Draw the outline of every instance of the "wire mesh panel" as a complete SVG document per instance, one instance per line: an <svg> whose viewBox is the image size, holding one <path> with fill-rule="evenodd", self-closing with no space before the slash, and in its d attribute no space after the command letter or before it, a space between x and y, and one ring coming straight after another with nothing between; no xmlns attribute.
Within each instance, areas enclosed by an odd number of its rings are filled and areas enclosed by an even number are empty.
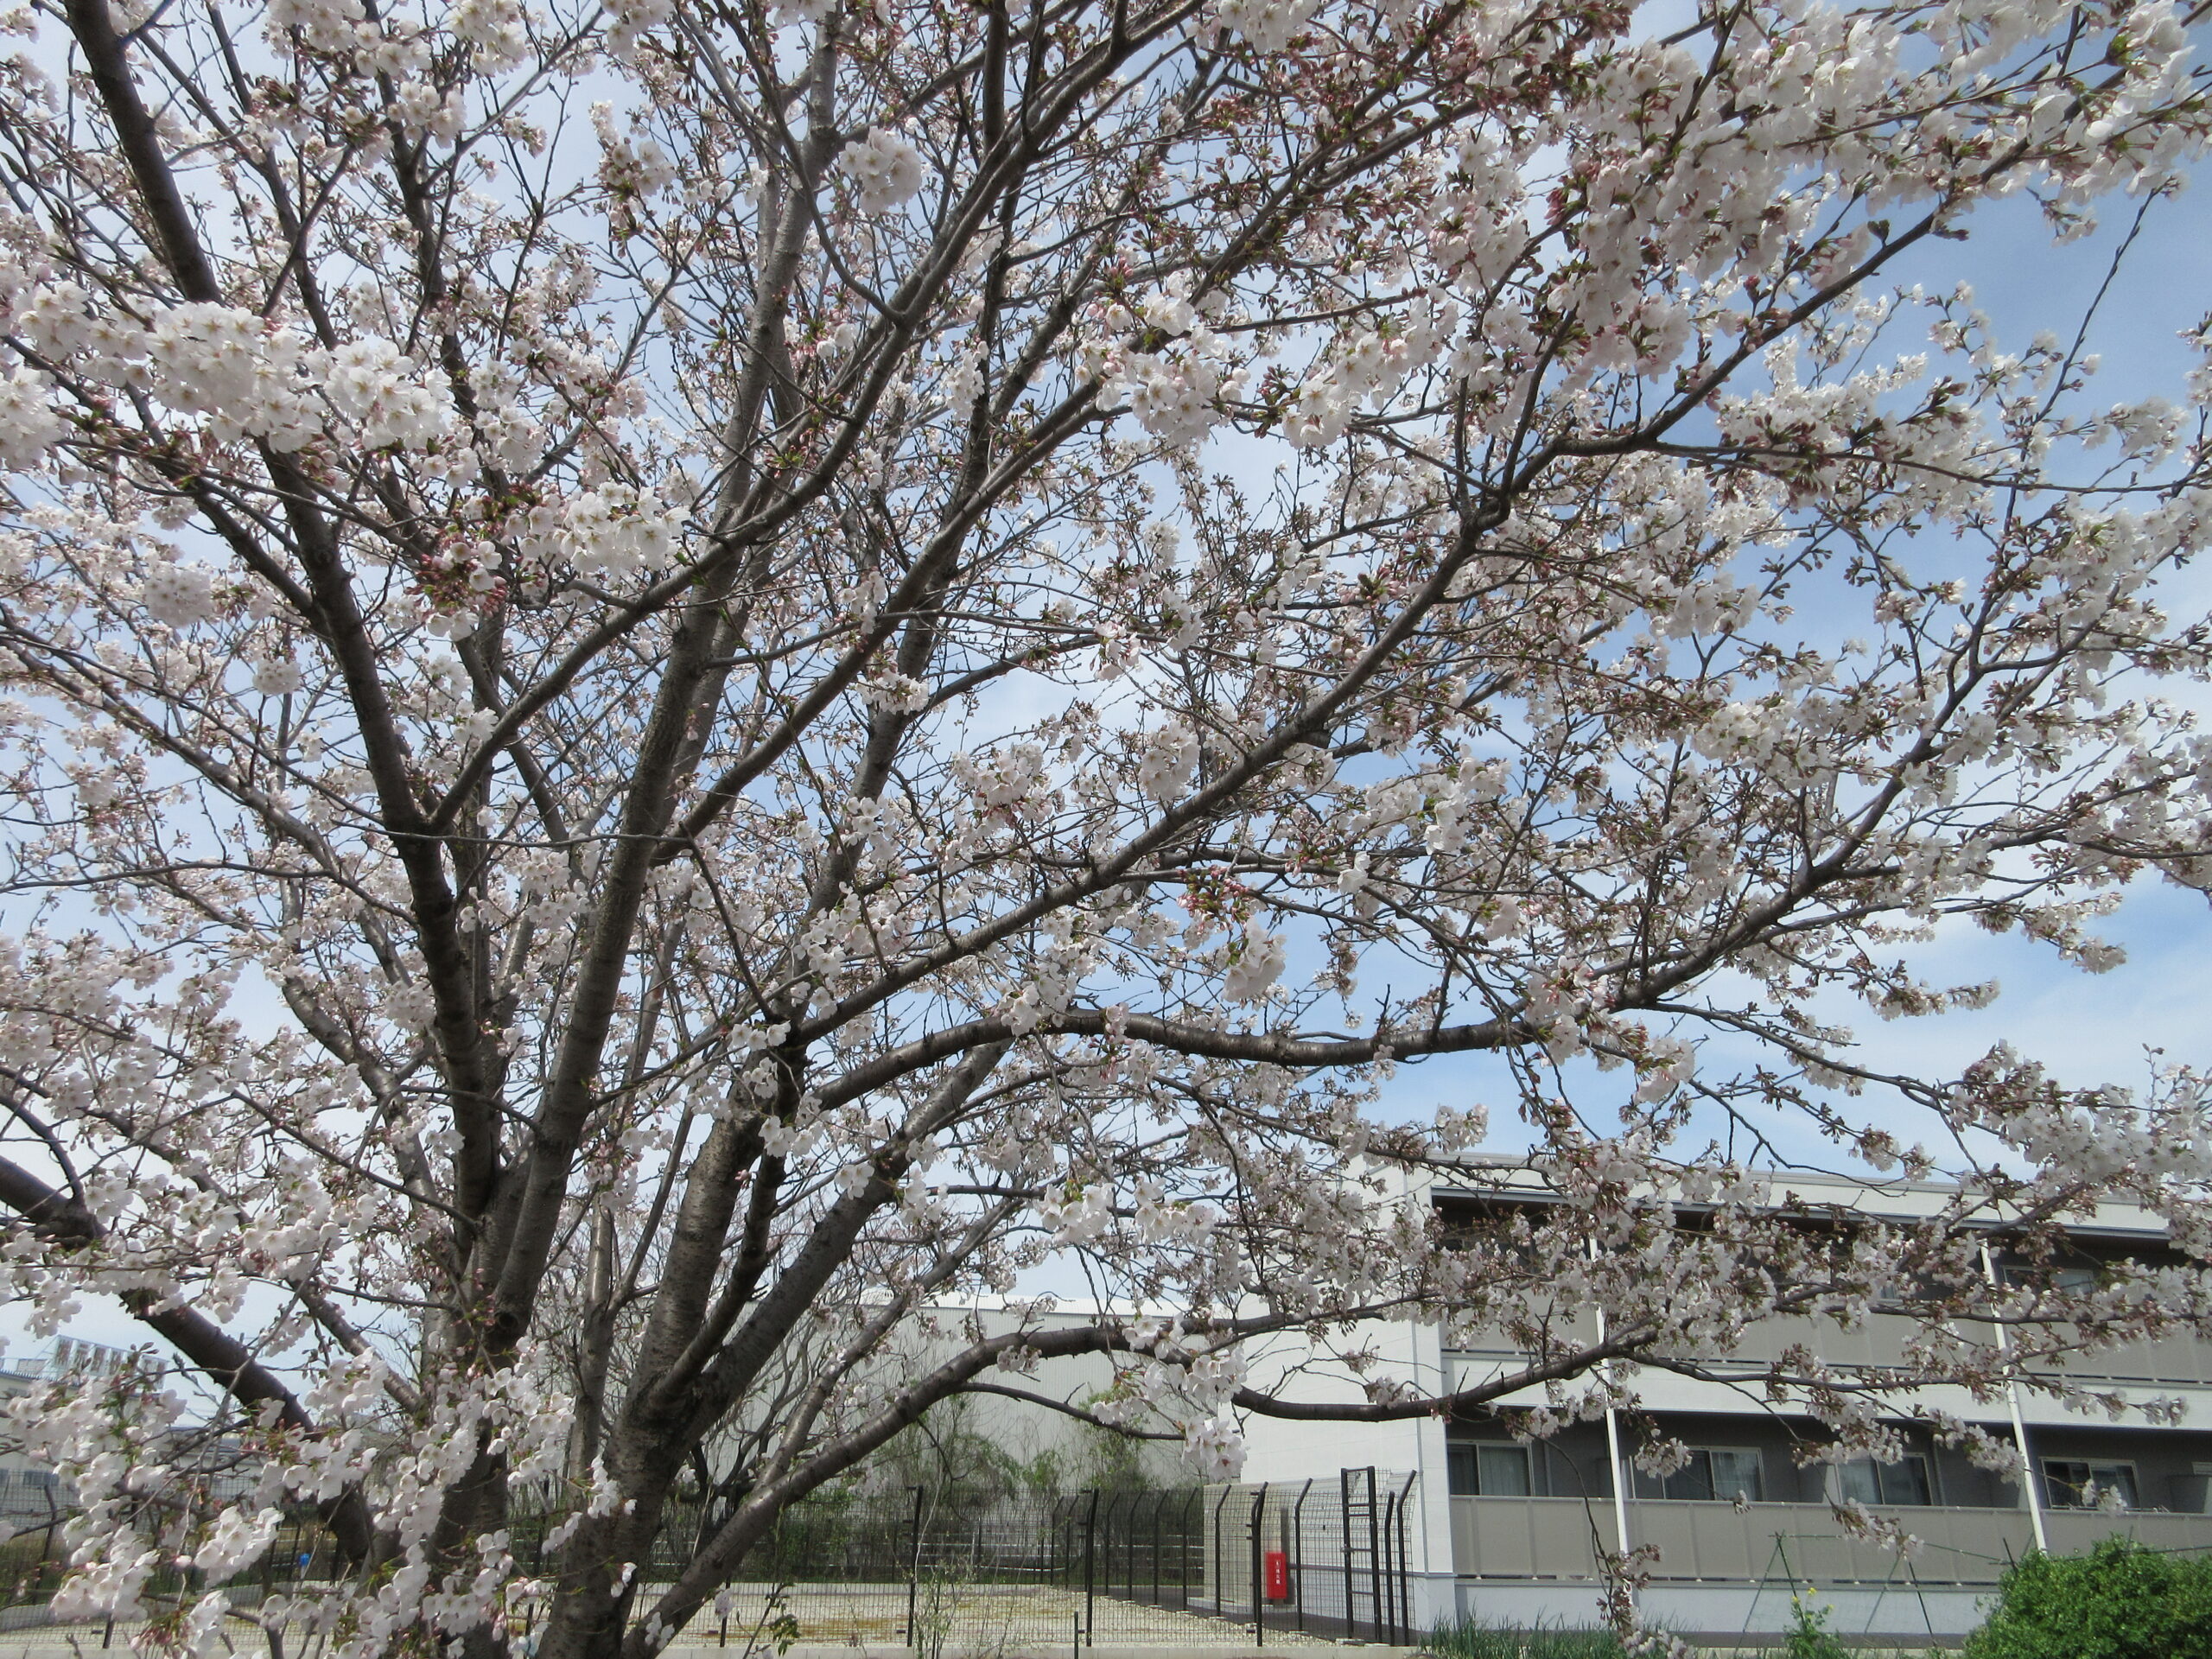
<svg viewBox="0 0 2212 1659"><path fill-rule="evenodd" d="M965 1507L939 1506L925 1493L846 1503L830 1525L814 1516L791 1517L747 1560L736 1586L686 1631L684 1640L762 1649L782 1637L810 1643L911 1645L923 1659L957 1653L1040 1651L1098 1645L1172 1647L1249 1641L1249 1618L1223 1618L1206 1593L1206 1491L1191 1488L1001 1498ZM651 1571L655 1584L671 1580L691 1544L680 1527L672 1526ZM635 1618L645 1618L656 1590L642 1589Z"/></svg>
<svg viewBox="0 0 2212 1659"><path fill-rule="evenodd" d="M1199 1506L1206 1522L1199 1554L1204 1581L1193 1604L1245 1627L1262 1643L1273 1632L1398 1643L1412 1638L1408 1538L1413 1477L1363 1469L1342 1471L1336 1479L1205 1488Z"/></svg>
<svg viewBox="0 0 2212 1659"><path fill-rule="evenodd" d="M823 1494L788 1509L742 1559L732 1581L677 1634L683 1642L768 1654L791 1644L912 1648L919 1659L1090 1647L1228 1645L1346 1634L1382 1640L1404 1639L1406 1497L1411 1480L1358 1470L1337 1481L1114 1491L942 1502L927 1491ZM637 1564L631 1618L641 1624L728 1517L728 1506L679 1502L670 1504L648 1559ZM328 1531L305 1511L288 1522L257 1567L226 1588L239 1605L339 1572ZM62 1570L55 1516L11 1541L8 1597L41 1612ZM556 1577L563 1509L522 1502L510 1509L508 1531L518 1565L532 1578ZM155 1605L188 1604L207 1587L189 1567L167 1568L148 1589ZM527 1638L538 1614L524 1611L518 1635Z"/></svg>
<svg viewBox="0 0 2212 1659"><path fill-rule="evenodd" d="M905 1643L914 1610L918 1543L918 1505L892 1497L810 1502L790 1509L741 1560L731 1585L710 1608L716 1617L718 1640L728 1621L750 1633L763 1627L804 1640L867 1643ZM666 1577L671 1580L690 1556L687 1547L681 1560L666 1560ZM689 1544L679 1534L669 1538L671 1544Z"/></svg>

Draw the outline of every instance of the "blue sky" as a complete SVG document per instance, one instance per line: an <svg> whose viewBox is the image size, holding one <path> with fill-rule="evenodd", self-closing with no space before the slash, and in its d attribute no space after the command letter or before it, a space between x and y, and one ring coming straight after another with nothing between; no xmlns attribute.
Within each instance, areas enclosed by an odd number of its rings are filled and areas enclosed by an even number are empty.
<svg viewBox="0 0 2212 1659"><path fill-rule="evenodd" d="M1884 1023L1863 1009L1838 1003L1833 1016L1854 1028L1868 1062L1888 1071L1951 1077L1999 1042L2007 1042L2069 1084L2141 1086L2147 1076L2146 1049L2164 1049L2165 1059L2212 1067L2212 910L2206 897L2151 874L2139 878L2098 932L2126 950L2126 962L2102 975L2088 975L2017 934L1994 937L1970 925L1947 925L1932 942L1905 953L1927 979L1942 985L1998 981L2002 995L1982 1010ZM2097 232L2075 242L2056 245L2034 202L2023 197L1992 206L1970 219L1968 240L1923 242L1894 273L1893 286L1918 284L1935 294L1968 282L2005 350L2019 350L2042 328L2069 339L2111 271L2113 258L2140 203L2121 198L2102 204ZM2102 359L2085 396L2094 408L2159 394L2180 404L2193 357L2176 337L2212 312L2212 178L2199 175L2197 188L2152 202L2142 229L2098 310L2087 348ZM1496 1062L1465 1057L1404 1068L1386 1094L1390 1116L1425 1117L1436 1104L1488 1101L1499 1146L1521 1143L1524 1132L1510 1120L1512 1092ZM2164 585L2168 611L2179 620L2212 612L2212 569L2201 563ZM1792 1155L1833 1163L1834 1149L1804 1128L1777 1124L1779 1143ZM1908 1143L1924 1134L1924 1125L1900 1116L1895 1127ZM1592 1103L1625 1094L1632 1081L1590 1091ZM1883 1109L1870 1095L1853 1111L1878 1119ZM2198 690L2197 705L2212 716L2212 699Z"/></svg>
<svg viewBox="0 0 2212 1659"><path fill-rule="evenodd" d="M1953 928L1915 956L1931 978L1950 983L1997 978L2004 994L1984 1011L1884 1024L1866 1016L1850 1020L1885 1065L1925 1073L1953 1073L1999 1040L2008 1041L2069 1083L2141 1084L2146 1047L2163 1047L2169 1058L2212 1066L2212 916L2205 898L2152 877L2142 880L2101 931L2128 950L2127 962L2103 976L2087 976L2016 936L1995 938L1967 927ZM2101 283L2136 204L2105 203L2100 231L2079 242L2056 246L2031 201L2004 202L1974 217L1968 241L1923 244L1896 278L1939 290L1968 281L2007 347L2023 346L2039 328L2069 334ZM2091 342L2104 364L2092 390L2101 404L2161 393L2179 401L2189 359L2175 337L2212 309L2212 188L2201 188L2152 205L2144 233L2107 298ZM1437 1103L1485 1097L1508 1118L1510 1095L1487 1062L1446 1059L1403 1070L1387 1094L1389 1116L1423 1116ZM92 1299L67 1327L70 1334L122 1344L143 1340L143 1331L105 1299ZM2212 611L2212 577L2202 567L2183 573L2170 589L2170 609L2177 615ZM0 1309L0 1334L12 1355L44 1347L25 1335L13 1309ZM1789 1147L1813 1155L1818 1144L1802 1138Z"/></svg>

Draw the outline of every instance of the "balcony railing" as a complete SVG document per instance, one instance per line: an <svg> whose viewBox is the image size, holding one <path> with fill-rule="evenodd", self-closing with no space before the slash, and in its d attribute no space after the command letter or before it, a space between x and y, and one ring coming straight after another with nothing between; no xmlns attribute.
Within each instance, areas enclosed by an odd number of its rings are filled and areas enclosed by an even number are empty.
<svg viewBox="0 0 2212 1659"><path fill-rule="evenodd" d="M1630 1542L1660 1548L1655 1582L1807 1582L1826 1586L1897 1584L1993 1586L2005 1567L2034 1547L2031 1521L2025 1510L1914 1506L1881 1510L1923 1542L1910 1558L1843 1531L1828 1505L1643 1500L1630 1505ZM1614 1545L1611 1503L1570 1498L1454 1497L1451 1501L1453 1560L1460 1575L1521 1580L1595 1580L1598 1548ZM2078 1553L2107 1535L2129 1535L2158 1549L2212 1549L2212 1516L2147 1512L2052 1511L2045 1516L2050 1545L2054 1553Z"/></svg>
<svg viewBox="0 0 2212 1659"><path fill-rule="evenodd" d="M1843 1331L1832 1321L1780 1318L1753 1325L1740 1335L1721 1361L1762 1363L1775 1358L1793 1344L1802 1344L1830 1363L1844 1367L1886 1365L1898 1363L1915 1323L1897 1315L1874 1314L1859 1330ZM2212 1342L2187 1335L2154 1341L2133 1342L2065 1362L2058 1369L2083 1382L2150 1382L2190 1387L2212 1387ZM1477 1370L1486 1370L1491 1362L1518 1363L1523 1355L1481 1348L1459 1352L1455 1357ZM1957 1334L1970 1343L1986 1338L1986 1328L1962 1322Z"/></svg>

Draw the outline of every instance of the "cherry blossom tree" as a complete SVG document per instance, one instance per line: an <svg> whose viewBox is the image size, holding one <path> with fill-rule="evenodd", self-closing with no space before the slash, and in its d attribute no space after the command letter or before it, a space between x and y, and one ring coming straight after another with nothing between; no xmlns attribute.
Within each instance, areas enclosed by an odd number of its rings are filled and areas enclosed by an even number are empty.
<svg viewBox="0 0 2212 1659"><path fill-rule="evenodd" d="M785 1507L860 1465L937 1402L1088 1353L1120 1378L1090 1417L1167 1426L1224 1473L1245 1414L1401 1418L1549 1389L1529 1433L1633 1395L1640 1366L1700 1373L1762 1319L1916 1320L1898 1366L1850 1372L1796 1347L1765 1374L1860 1449L1931 1379L2079 1392L2059 1363L2076 1350L2212 1324L2212 1138L2196 1076L2081 1093L2001 1049L1960 1077L1901 1075L1839 1014L1933 1015L1989 995L1916 976L1912 944L1965 919L2106 967L2094 920L2136 877L2212 887L2212 748L2187 717L2212 641L2167 576L2207 539L2205 331L2176 346L2196 407L2096 400L2082 337L2000 340L1967 292L1901 285L1991 200L2032 194L2062 238L2170 192L2212 129L2196 6L2120 0L1700 0L1658 22L1611 0L787 0L424 1L42 0L10 12L0 104L7 928L0 962L1 1281L42 1330L107 1297L143 1324L146 1362L102 1387L29 1397L14 1421L79 1494L66 1608L133 1611L144 1597L188 1378L262 1475L187 1544L214 1583L257 1559L287 1507L321 1513L347 1571L295 1600L338 1655L499 1649L519 1582L505 1528L518 1491L552 1489L564 1511L541 1631L545 1659L645 1659L685 1624ZM1272 1332L1361 1362L1367 1320L1504 1334L1526 1366L1441 1402L1386 1379L1336 1406L1273 1398L1239 1356ZM1815 1227L1762 1170L1792 1120L1850 1166L1964 1182L1924 1223ZM2101 1200L2164 1217L2177 1253L2070 1289L2036 1267ZM1420 1196L1426 1171L1480 1186L1490 1110L1557 1204L1446 1231ZM657 1604L635 1583L679 1478L711 1451L734 1497ZM1414 1061L1482 1055L1496 1099L1421 1096ZM228 1603L214 1590L160 1639L214 1652ZM1046 1322L1039 1290L1079 1284L1107 1315ZM2019 1270L1986 1279L1979 1242L1997 1224ZM1948 1419L1939 1430L2000 1465L2012 1449ZM1004 1297L989 1327L946 1311Z"/></svg>

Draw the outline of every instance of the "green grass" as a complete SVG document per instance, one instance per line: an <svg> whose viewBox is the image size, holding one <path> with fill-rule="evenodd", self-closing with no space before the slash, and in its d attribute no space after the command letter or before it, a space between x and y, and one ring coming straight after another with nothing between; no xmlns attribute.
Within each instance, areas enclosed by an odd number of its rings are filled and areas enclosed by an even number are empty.
<svg viewBox="0 0 2212 1659"><path fill-rule="evenodd" d="M1524 1629L1490 1625L1463 1620L1456 1624L1439 1625L1426 1646L1440 1659L1625 1659L1618 1637L1608 1629L1549 1625Z"/></svg>
<svg viewBox="0 0 2212 1659"><path fill-rule="evenodd" d="M1548 1624L1527 1629L1464 1621L1438 1625L1424 1648L1437 1659L1627 1659L1618 1638L1609 1629ZM1823 1631L1820 1618L1800 1618L1800 1630L1786 1633L1783 1643L1739 1650L1723 1641L1718 1655L1736 1655L1738 1659L1827 1659L1831 1654L1848 1654L1852 1659L1961 1659L1956 1649L1850 1649Z"/></svg>

